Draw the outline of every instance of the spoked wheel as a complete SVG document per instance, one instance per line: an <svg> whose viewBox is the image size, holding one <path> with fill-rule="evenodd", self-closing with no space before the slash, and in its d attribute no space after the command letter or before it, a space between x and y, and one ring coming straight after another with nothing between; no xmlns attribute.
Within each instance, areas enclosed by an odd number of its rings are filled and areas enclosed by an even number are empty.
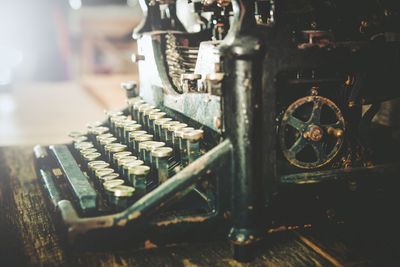
<svg viewBox="0 0 400 267"><path fill-rule="evenodd" d="M343 143L344 138L345 124L344 119L340 110L330 99L319 96L308 96L299 99L294 102L288 107L283 116L280 127L279 132L280 143L283 155L290 163L300 168L309 169L320 167L330 162L338 153Z"/></svg>

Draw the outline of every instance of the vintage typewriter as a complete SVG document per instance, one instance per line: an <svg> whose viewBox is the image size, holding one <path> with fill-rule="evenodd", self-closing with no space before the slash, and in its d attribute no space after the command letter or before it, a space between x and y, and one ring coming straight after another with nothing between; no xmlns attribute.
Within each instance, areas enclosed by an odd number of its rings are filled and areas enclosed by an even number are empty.
<svg viewBox="0 0 400 267"><path fill-rule="evenodd" d="M140 86L131 81L123 82L121 87L127 91L128 105L124 110L108 112L104 122L88 124L87 132L70 132L71 144L35 147L36 167L55 212L64 227L67 240L75 247L97 247L104 238L114 247L131 242L151 247L181 240L195 240L229 235L236 260L250 260L256 244L275 231L296 227L309 227L316 222L339 221L359 208L353 207L354 199L363 196L374 202L376 192L391 193L400 174L400 93L398 79L400 72L400 5L398 1L380 0L264 0L250 1L228 0L140 0L145 19L133 35L138 44L138 53L131 57L139 66Z"/></svg>

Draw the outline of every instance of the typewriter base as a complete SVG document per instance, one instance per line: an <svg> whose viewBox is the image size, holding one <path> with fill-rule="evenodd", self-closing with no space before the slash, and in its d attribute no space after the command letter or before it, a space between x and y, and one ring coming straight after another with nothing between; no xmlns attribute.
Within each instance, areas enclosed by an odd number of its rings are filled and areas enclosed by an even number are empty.
<svg viewBox="0 0 400 267"><path fill-rule="evenodd" d="M97 266L101 264L122 264L131 266L160 265L195 264L199 266L231 266L238 263L231 260L230 245L225 241L213 241L184 244L144 251L127 248L120 250L94 252L90 251L71 252L62 246L62 241L56 233L54 227L54 222L50 216L39 180L34 172L31 148L27 147L0 148L0 171L2 175L0 182L0 205L2 212L0 216L0 223L2 231L0 242L2 263L6 266L45 265L76 265ZM353 265L357 266L390 265L397 260L400 249L397 239L395 210L388 206L384 209L377 209L383 206L376 202L374 206L368 206L369 211L363 211L364 215L369 213L374 215L363 221L361 217L350 224L332 225L320 227L314 227L303 230L293 230L272 234L258 247L259 253L253 264L257 266L290 264L294 266L311 266L319 264L323 266Z"/></svg>

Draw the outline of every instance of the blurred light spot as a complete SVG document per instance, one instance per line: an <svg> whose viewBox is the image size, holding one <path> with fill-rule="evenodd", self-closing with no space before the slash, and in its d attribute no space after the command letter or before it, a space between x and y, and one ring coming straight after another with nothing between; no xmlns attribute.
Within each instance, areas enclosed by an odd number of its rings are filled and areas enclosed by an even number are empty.
<svg viewBox="0 0 400 267"><path fill-rule="evenodd" d="M81 0L69 0L69 5L70 5L72 9L77 10L81 8L82 4Z"/></svg>
<svg viewBox="0 0 400 267"><path fill-rule="evenodd" d="M127 0L127 5L131 7L136 7L137 4L138 6L138 0Z"/></svg>
<svg viewBox="0 0 400 267"><path fill-rule="evenodd" d="M0 115L10 113L14 111L15 109L15 104L14 100L10 94L0 94Z"/></svg>
<svg viewBox="0 0 400 267"><path fill-rule="evenodd" d="M0 85L2 85L7 84L11 82L13 68L20 64L21 63L23 59L22 52L14 48L7 46L0 46Z"/></svg>
<svg viewBox="0 0 400 267"><path fill-rule="evenodd" d="M9 84L11 81L11 69L7 68L8 69L4 68L1 68L0 66L0 86L3 85Z"/></svg>

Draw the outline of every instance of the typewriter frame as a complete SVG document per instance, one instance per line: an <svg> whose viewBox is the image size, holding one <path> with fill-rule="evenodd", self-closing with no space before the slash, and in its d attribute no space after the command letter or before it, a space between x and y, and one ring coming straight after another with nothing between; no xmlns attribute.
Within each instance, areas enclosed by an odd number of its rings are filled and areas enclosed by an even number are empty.
<svg viewBox="0 0 400 267"><path fill-rule="evenodd" d="M323 49L293 49L284 35L285 27L277 23L281 29L277 30L274 26L255 25L253 1L232 0L234 17L229 32L221 47L221 52L224 58L223 65L224 78L222 82L222 112L223 122L222 131L223 141L177 174L122 212L111 215L88 218L80 218L70 201L62 199L51 177L39 167L39 171L51 200L67 229L67 236L69 241L79 246L94 245L99 238L104 238L128 236L127 233L143 238L145 248L147 242L161 244L166 242L166 236L171 236L185 229L196 227L207 232L211 231L210 225L220 224L223 233L231 226L229 237L234 249L234 258L243 261L251 260L254 255L254 246L273 228L270 203L274 195L282 185L306 186L310 184L347 179L363 179L367 177L398 176L400 169L399 164L394 164L361 168L309 172L279 176L277 170L275 129L276 107L276 75L282 70L295 67L315 67L323 64L342 65L344 61L351 63L352 52L369 46L368 42L349 42L329 52ZM176 217L159 221L151 220L153 215L180 199L210 170L217 170L222 168L229 173L223 177L225 190L218 192L223 204L212 213L193 216ZM155 31L160 29L156 8L149 5L146 19L140 31L136 32L137 37L145 31ZM38 166L46 166L40 161L46 161L47 155L37 155ZM138 234L146 227L146 237ZM258 153L260 146L265 153ZM277 18L280 10L276 10ZM263 40L269 40L268 44Z"/></svg>

